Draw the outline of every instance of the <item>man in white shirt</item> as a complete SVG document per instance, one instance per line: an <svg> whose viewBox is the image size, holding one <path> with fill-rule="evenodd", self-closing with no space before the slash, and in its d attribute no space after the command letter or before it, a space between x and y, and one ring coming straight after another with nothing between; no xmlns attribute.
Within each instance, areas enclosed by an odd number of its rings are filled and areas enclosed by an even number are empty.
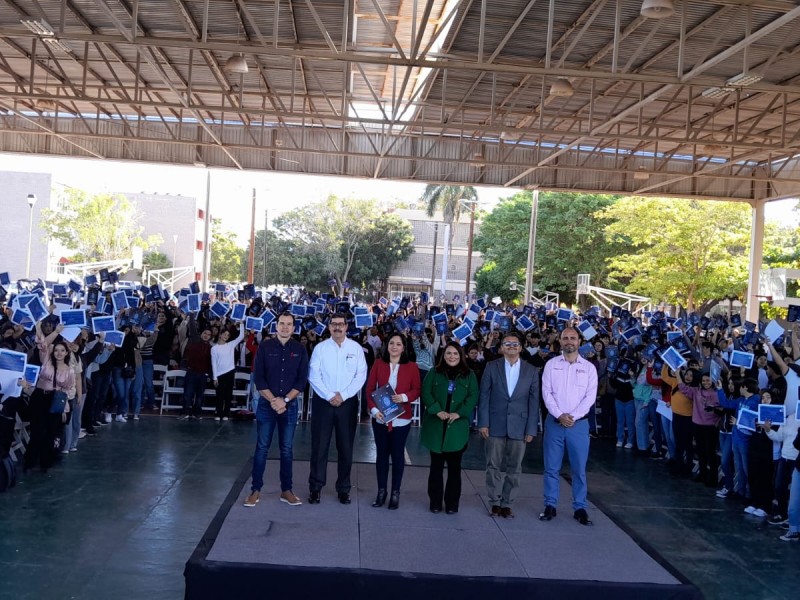
<svg viewBox="0 0 800 600"><path fill-rule="evenodd" d="M328 452L332 433L336 431L336 444L338 459L338 473L336 489L340 503L350 504L351 474L353 445L358 417L358 404L357 395L367 378L367 367L363 349L357 342L346 338L347 323L344 315L336 314L331 317L328 328L332 336L316 346L311 357L309 368L309 382L314 392L312 400L312 444L310 464L309 487L310 491L309 504L320 503L320 493L326 482Z"/></svg>
<svg viewBox="0 0 800 600"><path fill-rule="evenodd" d="M513 518L512 506L519 486L519 477L526 446L537 433L540 397L539 369L520 359L523 339L517 332L508 332L501 343L503 358L488 363L482 376L478 412L478 429L485 442L486 468L486 483L490 506L490 516L495 517Z"/></svg>

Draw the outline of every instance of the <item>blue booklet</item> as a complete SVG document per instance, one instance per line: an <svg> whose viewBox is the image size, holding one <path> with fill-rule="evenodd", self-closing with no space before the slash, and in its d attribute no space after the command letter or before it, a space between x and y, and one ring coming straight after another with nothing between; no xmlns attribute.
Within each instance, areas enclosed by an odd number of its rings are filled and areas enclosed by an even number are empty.
<svg viewBox="0 0 800 600"><path fill-rule="evenodd" d="M730 367L742 367L746 369L751 369L753 364L754 358L754 354L746 352L735 350L731 352L730 363Z"/></svg>
<svg viewBox="0 0 800 600"><path fill-rule="evenodd" d="M246 305L244 304L238 303L233 305L231 317L232 321L239 321L244 320L246 309Z"/></svg>
<svg viewBox="0 0 800 600"><path fill-rule="evenodd" d="M388 423L403 415L403 409L397 404L392 401L392 396L396 395L394 389L388 383L370 394L375 405L384 417L384 423Z"/></svg>
<svg viewBox="0 0 800 600"><path fill-rule="evenodd" d="M245 327L249 331L260 331L264 329L264 320L260 318L251 317L247 317Z"/></svg>
<svg viewBox="0 0 800 600"><path fill-rule="evenodd" d="M741 408L737 417L737 425L739 428L755 432L756 428L756 424L758 417L758 413L754 411L745 408Z"/></svg>
<svg viewBox="0 0 800 600"><path fill-rule="evenodd" d="M86 313L84 310L65 310L61 312L61 323L66 327L80 327L82 328L87 326Z"/></svg>
<svg viewBox="0 0 800 600"><path fill-rule="evenodd" d="M785 405L769 404L758 404L758 423L764 423L769 420L772 425L784 425L786 421Z"/></svg>
<svg viewBox="0 0 800 600"><path fill-rule="evenodd" d="M105 343L112 344L117 347L121 347L123 345L124 337L124 332L115 330L105 332Z"/></svg>
<svg viewBox="0 0 800 600"><path fill-rule="evenodd" d="M227 313L229 309L229 305L222 302L216 301L210 308L211 312L219 318L224 317Z"/></svg>

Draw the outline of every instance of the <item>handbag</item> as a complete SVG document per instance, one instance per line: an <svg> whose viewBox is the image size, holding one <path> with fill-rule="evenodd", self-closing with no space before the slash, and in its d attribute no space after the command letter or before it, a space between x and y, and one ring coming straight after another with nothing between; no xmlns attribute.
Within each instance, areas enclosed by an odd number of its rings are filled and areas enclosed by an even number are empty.
<svg viewBox="0 0 800 600"><path fill-rule="evenodd" d="M58 390L54 390L49 411L50 414L61 414L64 412L67 401L67 396L66 392Z"/></svg>

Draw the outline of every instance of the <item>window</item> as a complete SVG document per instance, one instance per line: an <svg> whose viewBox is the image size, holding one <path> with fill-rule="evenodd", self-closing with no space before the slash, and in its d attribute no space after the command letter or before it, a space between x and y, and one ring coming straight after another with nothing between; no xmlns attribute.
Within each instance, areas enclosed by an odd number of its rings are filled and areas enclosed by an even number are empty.
<svg viewBox="0 0 800 600"><path fill-rule="evenodd" d="M196 243L196 250L201 251L203 250L203 241L201 240L197 240Z"/></svg>
<svg viewBox="0 0 800 600"><path fill-rule="evenodd" d="M198 209L197 212L197 216L198 220L205 220L205 211L201 209Z"/></svg>

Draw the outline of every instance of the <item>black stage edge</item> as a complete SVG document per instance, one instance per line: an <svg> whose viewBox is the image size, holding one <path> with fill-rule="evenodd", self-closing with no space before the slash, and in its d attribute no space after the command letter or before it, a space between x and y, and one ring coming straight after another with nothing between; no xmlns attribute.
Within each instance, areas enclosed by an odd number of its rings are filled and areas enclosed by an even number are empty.
<svg viewBox="0 0 800 600"><path fill-rule="evenodd" d="M607 511L593 498L593 503L632 538L648 554L682 583L673 585L531 578L472 577L345 568L316 568L274 564L236 563L206 560L229 512L250 476L252 459L245 465L183 570L186 582L185 600L259 599L300 600L318 597L353 600L412 600L416 598L435 598L439 600L483 600L494 597L519 597L529 599L563 600L596 599L631 600L703 600L703 595L696 587L613 514Z"/></svg>

